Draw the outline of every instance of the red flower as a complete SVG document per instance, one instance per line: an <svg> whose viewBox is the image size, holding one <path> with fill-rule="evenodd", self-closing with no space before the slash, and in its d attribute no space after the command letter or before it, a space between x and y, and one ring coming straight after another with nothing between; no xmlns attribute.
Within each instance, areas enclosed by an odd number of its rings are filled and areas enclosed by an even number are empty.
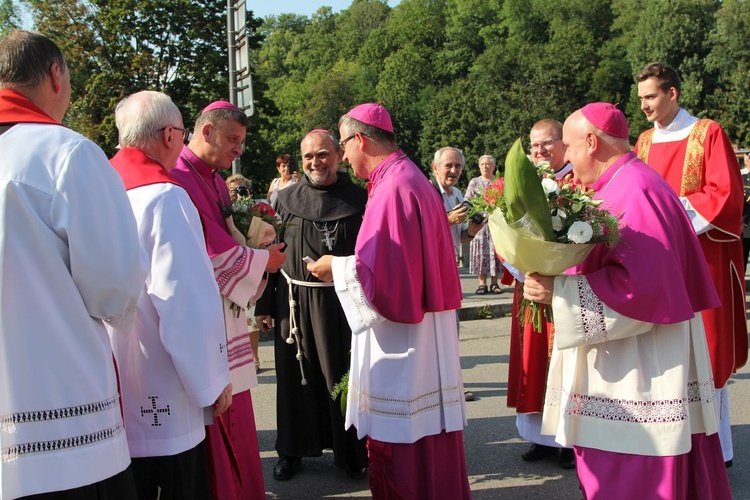
<svg viewBox="0 0 750 500"><path fill-rule="evenodd" d="M259 202L254 205L251 209L252 212L257 210L260 214L265 215L276 216L276 211L268 204L263 202Z"/></svg>

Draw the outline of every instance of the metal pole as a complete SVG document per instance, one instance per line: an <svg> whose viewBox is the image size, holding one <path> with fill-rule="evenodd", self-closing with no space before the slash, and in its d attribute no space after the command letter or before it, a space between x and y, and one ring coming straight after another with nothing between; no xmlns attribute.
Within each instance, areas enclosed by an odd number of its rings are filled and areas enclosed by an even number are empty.
<svg viewBox="0 0 750 500"><path fill-rule="evenodd" d="M234 0L227 0L227 30L228 52L229 94L229 101L233 104L237 105L237 84L236 80L235 55L236 46L235 45L234 7L233 6ZM233 161L232 168L232 173L237 174L241 172L241 160L238 158Z"/></svg>

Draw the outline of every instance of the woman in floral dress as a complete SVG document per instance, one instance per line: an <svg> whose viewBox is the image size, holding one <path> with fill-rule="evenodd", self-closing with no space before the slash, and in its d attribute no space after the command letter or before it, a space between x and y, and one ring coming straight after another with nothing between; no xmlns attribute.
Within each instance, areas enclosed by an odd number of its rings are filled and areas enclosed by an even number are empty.
<svg viewBox="0 0 750 500"><path fill-rule="evenodd" d="M489 227L485 226L470 243L469 273L478 275L479 284L476 294L494 293L499 294L503 291L498 284L498 276L502 274L502 269L494 249ZM468 199L483 192L485 188L495 180L495 174L496 162L495 158L489 155L483 155L478 160L480 176L472 179L469 183L464 198ZM488 274L490 278L490 287L486 287Z"/></svg>

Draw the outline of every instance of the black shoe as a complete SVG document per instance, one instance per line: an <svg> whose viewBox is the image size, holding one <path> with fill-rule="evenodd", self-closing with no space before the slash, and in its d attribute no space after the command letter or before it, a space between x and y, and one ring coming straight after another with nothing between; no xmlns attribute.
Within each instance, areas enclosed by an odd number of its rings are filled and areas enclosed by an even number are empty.
<svg viewBox="0 0 750 500"><path fill-rule="evenodd" d="M557 448L547 446L533 443L527 451L522 455L522 459L529 462L538 460L554 456L557 452Z"/></svg>
<svg viewBox="0 0 750 500"><path fill-rule="evenodd" d="M562 448L560 451L559 464L561 468L566 469L574 469L576 465L575 464L575 455L573 449L567 448Z"/></svg>
<svg viewBox="0 0 750 500"><path fill-rule="evenodd" d="M273 470L273 477L277 480L287 480L293 477L301 465L301 459L297 457L291 457L281 456Z"/></svg>
<svg viewBox="0 0 750 500"><path fill-rule="evenodd" d="M727 460L729 461L725 461L725 467L728 468L732 467L733 465L733 461L731 460Z"/></svg>
<svg viewBox="0 0 750 500"><path fill-rule="evenodd" d="M349 465L346 469L346 473L350 478L357 479L361 479L367 476L369 471L368 467L360 468L356 466L349 467Z"/></svg>

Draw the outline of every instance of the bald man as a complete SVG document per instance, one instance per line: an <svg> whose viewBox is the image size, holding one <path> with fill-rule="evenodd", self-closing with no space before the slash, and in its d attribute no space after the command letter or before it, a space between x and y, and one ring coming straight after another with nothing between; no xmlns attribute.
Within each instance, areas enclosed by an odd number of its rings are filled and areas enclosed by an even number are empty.
<svg viewBox="0 0 750 500"><path fill-rule="evenodd" d="M575 177L585 186L593 189L605 209L621 216L620 243L612 246L598 245L572 273L558 276L525 275L524 297L534 302L552 304L555 326L541 433L553 435L558 443L574 447L579 482L585 498L732 498L717 433L717 422L707 343L700 312L719 304L701 248L684 208L668 184L630 151L628 125L623 113L610 103L592 103L571 114L562 129L567 160L573 164Z"/></svg>

